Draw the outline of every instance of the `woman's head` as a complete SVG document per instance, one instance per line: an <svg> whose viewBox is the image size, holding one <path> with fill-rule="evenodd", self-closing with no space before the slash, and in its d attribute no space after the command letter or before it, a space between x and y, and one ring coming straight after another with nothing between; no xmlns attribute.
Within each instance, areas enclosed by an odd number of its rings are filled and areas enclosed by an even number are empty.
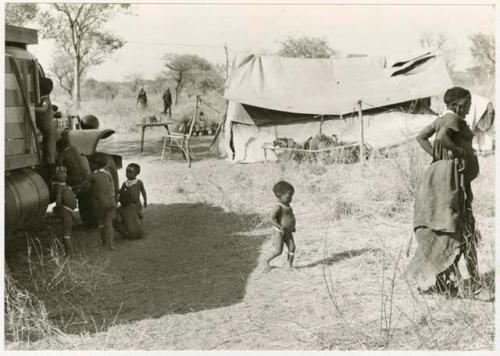
<svg viewBox="0 0 500 356"><path fill-rule="evenodd" d="M463 88L459 87L454 87L449 89L445 92L444 99L445 105L446 103L447 108L451 110L461 117L465 117L469 113L471 105L471 95L469 91Z"/></svg>
<svg viewBox="0 0 500 356"><path fill-rule="evenodd" d="M273 187L273 191L275 195L281 203L287 204L291 203L295 190L293 186L289 183L285 181L278 181Z"/></svg>

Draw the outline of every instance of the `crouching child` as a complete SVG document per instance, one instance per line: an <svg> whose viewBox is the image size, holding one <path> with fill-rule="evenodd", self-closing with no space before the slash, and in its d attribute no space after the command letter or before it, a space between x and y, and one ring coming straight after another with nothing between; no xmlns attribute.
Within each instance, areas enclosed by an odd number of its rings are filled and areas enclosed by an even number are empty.
<svg viewBox="0 0 500 356"><path fill-rule="evenodd" d="M127 179L123 184L119 192L119 199L120 205L115 223L115 227L124 238L133 239L138 239L144 237L143 222L142 205L140 199L140 195L142 195L144 202L144 207L147 207L147 196L143 182L137 178L137 177L141 170L139 165L131 162L126 169L126 175Z"/></svg>
<svg viewBox="0 0 500 356"><path fill-rule="evenodd" d="M114 187L114 183L111 174L103 168L107 165L107 158L105 154L101 153L96 153L94 157L94 166L95 170L92 175L91 182L91 192L92 204L96 218L101 239L102 245L110 250L115 250L114 243L114 236L113 221L116 216L116 207Z"/></svg>
<svg viewBox="0 0 500 356"><path fill-rule="evenodd" d="M126 239L139 239L144 237L143 220L143 215L141 211L137 205L133 203L128 194L121 194L120 197L120 206L117 211L117 217L114 224L115 227L122 237Z"/></svg>
<svg viewBox="0 0 500 356"><path fill-rule="evenodd" d="M52 193L55 197L55 201L56 205L54 209L54 212L61 220L62 240L66 253L70 258L74 254L71 234L72 236L73 217L72 213L76 206L76 198L70 186L66 184L67 174L67 169L63 166L55 166L55 178L52 187Z"/></svg>

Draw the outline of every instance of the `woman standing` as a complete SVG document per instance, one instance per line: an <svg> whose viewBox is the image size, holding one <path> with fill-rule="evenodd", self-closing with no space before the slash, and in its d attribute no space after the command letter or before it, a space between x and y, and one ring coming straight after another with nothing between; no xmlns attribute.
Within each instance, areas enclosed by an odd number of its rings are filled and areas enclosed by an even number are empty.
<svg viewBox="0 0 500 356"><path fill-rule="evenodd" d="M417 282L420 291L424 292L432 290L449 295L457 295L460 276L458 268L458 260L463 254L471 280L470 291L474 296L484 298L477 263L477 254L476 250L479 234L475 227L475 221L472 211L472 198L471 181L479 175L478 161L472 146L473 135L464 118L468 114L471 104L471 95L469 91L459 87L455 87L446 91L444 98L447 110L429 126L423 129L416 139L421 147L433 157L433 161L423 176L416 194L414 210L414 230L418 243L417 250L409 265L408 275ZM429 138L436 134L434 145L429 142Z"/></svg>

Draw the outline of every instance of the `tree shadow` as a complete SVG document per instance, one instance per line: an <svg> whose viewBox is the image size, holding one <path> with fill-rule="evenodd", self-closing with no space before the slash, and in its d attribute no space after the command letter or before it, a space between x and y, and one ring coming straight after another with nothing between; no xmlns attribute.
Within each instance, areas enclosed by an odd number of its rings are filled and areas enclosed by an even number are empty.
<svg viewBox="0 0 500 356"><path fill-rule="evenodd" d="M67 322L66 332L82 332L81 322L98 324L97 330L105 330L114 323L122 323L149 318L156 318L169 313L185 313L227 306L241 301L245 296L247 280L257 265L264 236L251 234L258 220L258 215L226 212L221 208L203 204L150 205L144 209L144 225L147 233L146 238L139 240L122 240L116 232L115 239L116 251L108 251L101 248L97 231L76 228L73 237L79 255L71 263L76 265L83 260L91 266L103 266L102 275L90 292L74 288L62 298L56 298L50 293L37 294L29 280L28 265L26 258L26 241L19 239L6 244L6 256L15 279L43 301L52 320ZM43 243L47 247L51 238L47 237ZM87 276L76 276L83 279ZM25 247L23 251L19 244Z"/></svg>
<svg viewBox="0 0 500 356"><path fill-rule="evenodd" d="M320 265L326 265L328 266L346 259L356 257L368 252L373 252L381 250L377 248L362 248L364 249L353 250L349 250L334 254L330 257L320 260L304 265L294 267L299 269L302 268L309 268L314 267Z"/></svg>

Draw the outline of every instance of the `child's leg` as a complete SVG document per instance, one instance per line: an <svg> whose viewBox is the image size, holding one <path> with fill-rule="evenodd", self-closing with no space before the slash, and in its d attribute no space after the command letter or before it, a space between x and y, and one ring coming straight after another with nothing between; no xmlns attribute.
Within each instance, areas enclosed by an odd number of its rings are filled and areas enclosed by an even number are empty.
<svg viewBox="0 0 500 356"><path fill-rule="evenodd" d="M272 243L273 247L272 249L266 257L265 260L266 264L269 269L269 264L271 260L278 256L282 254L283 246L284 242L283 238L282 233L276 231L276 232L273 233L272 238Z"/></svg>
<svg viewBox="0 0 500 356"><path fill-rule="evenodd" d="M73 220L72 212L64 208L63 208L61 212L62 217L63 229L63 244L67 255L70 257L74 254L71 234L72 230Z"/></svg>
<svg viewBox="0 0 500 356"><path fill-rule="evenodd" d="M107 210L105 215L104 228L105 233L104 233L107 244L109 250L115 250L114 243L114 238L113 219L114 219L116 215L115 208L112 208Z"/></svg>
<svg viewBox="0 0 500 356"><path fill-rule="evenodd" d="M118 208L117 211L117 219L113 221L113 225L116 230L118 231L121 236L121 237L126 239L129 238L129 234L124 225L124 217L121 213L122 208Z"/></svg>
<svg viewBox="0 0 500 356"><path fill-rule="evenodd" d="M288 252L287 257L287 261L290 269L291 267L292 269L293 264L295 249L296 248L294 240L292 235L291 234L289 238L285 240L285 242L287 246Z"/></svg>
<svg viewBox="0 0 500 356"><path fill-rule="evenodd" d="M95 214L97 222L99 232L102 245L104 248L106 245L105 226L105 212L101 209L96 208L95 210Z"/></svg>

